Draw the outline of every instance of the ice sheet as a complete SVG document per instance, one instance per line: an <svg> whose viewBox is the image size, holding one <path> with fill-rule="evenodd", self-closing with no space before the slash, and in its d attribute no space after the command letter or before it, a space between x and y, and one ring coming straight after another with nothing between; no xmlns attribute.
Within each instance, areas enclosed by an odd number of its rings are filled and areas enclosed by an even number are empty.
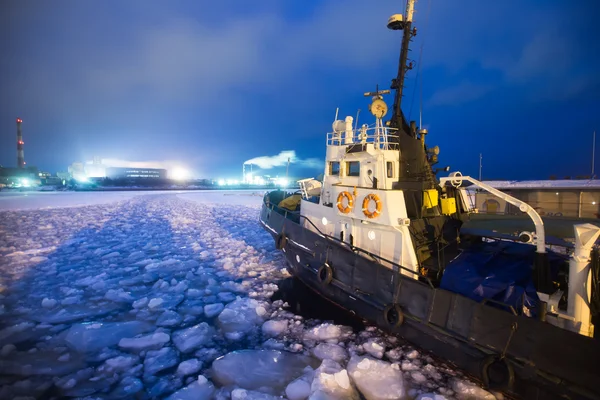
<svg viewBox="0 0 600 400"><path fill-rule="evenodd" d="M67 207L0 212L0 304L0 374L3 378L0 394L7 398L22 396L40 397L56 382L59 396L77 396L93 398L165 398L177 392L177 396L202 396L224 380L240 385L213 389L219 396L258 399L287 394L287 398L352 398L358 392L347 361L351 357L376 357L402 371L410 396L432 392L449 397L475 390L459 373L440 365L396 338L369 327L355 333L352 328L329 321L308 320L289 311L282 301L270 301L280 279L287 277L284 257L275 249L272 238L257 224L260 196L235 197L235 193L197 193L153 192L149 195L133 192L123 201L109 201L83 207ZM376 393L372 386L381 376L358 385L365 393ZM197 373L208 379L206 384L197 383Z"/></svg>
<svg viewBox="0 0 600 400"><path fill-rule="evenodd" d="M244 350L236 352L232 352L212 363L212 367L215 381L222 385L235 385L244 389L258 389L264 387L271 388L276 393L282 392L288 383L302 375L304 370L307 366L314 365L314 361L308 357L281 351L271 350Z"/></svg>

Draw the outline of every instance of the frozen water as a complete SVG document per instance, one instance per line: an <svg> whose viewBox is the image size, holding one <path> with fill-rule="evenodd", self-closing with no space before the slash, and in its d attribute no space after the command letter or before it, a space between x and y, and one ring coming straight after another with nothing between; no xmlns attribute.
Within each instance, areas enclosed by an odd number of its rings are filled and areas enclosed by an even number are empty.
<svg viewBox="0 0 600 400"><path fill-rule="evenodd" d="M80 357L71 357L66 361L59 361L60 353L50 350L30 352L20 351L11 352L8 356L0 358L0 375L15 375L27 377L36 375L57 376L65 375L82 368L85 367L85 361Z"/></svg>
<svg viewBox="0 0 600 400"><path fill-rule="evenodd" d="M183 376L190 375L195 373L199 371L202 367L202 362L195 358L193 358L184 361L180 363L177 369L177 374Z"/></svg>
<svg viewBox="0 0 600 400"><path fill-rule="evenodd" d="M135 338L124 338L119 341L118 346L126 350L140 351L145 350L151 350L158 349L162 347L171 340L168 334L161 332L151 334Z"/></svg>
<svg viewBox="0 0 600 400"><path fill-rule="evenodd" d="M409 352L408 352L406 356L409 359L415 359L419 356L419 352L417 350L413 350Z"/></svg>
<svg viewBox="0 0 600 400"><path fill-rule="evenodd" d="M304 380L297 379L289 384L286 388L285 393L289 400L302 400L306 399L310 396L311 392L311 384Z"/></svg>
<svg viewBox="0 0 600 400"><path fill-rule="evenodd" d="M115 389L111 392L110 397L114 399L124 399L134 397L135 394L143 390L144 386L142 382L138 379L133 377L127 376L121 380Z"/></svg>
<svg viewBox="0 0 600 400"><path fill-rule="evenodd" d="M160 306L164 303L164 300L161 298L153 298L149 301L148 306L148 307L152 309L156 308Z"/></svg>
<svg viewBox="0 0 600 400"><path fill-rule="evenodd" d="M175 326L180 324L182 320L182 317L176 312L171 310L167 310L162 314L159 317L156 322L157 327L158 326L167 327Z"/></svg>
<svg viewBox="0 0 600 400"><path fill-rule="evenodd" d="M178 361L178 357L177 353L174 349L169 347L166 347L159 350L153 351L148 351L145 358L144 363L144 375L146 376L153 375L161 371L177 365Z"/></svg>
<svg viewBox="0 0 600 400"><path fill-rule="evenodd" d="M180 389L183 386L182 377L169 375L160 377L156 383L149 386L149 390L146 390L151 398L159 398L161 399L166 397L166 395L170 394Z"/></svg>
<svg viewBox="0 0 600 400"><path fill-rule="evenodd" d="M370 339L365 343L363 345L363 349L370 355L376 358L381 359L383 356L385 351L385 347L379 344L377 339Z"/></svg>
<svg viewBox="0 0 600 400"><path fill-rule="evenodd" d="M11 385L6 385L0 386L0 399L21 399L42 398L43 394L53 385L53 382L43 378L44 377L31 377L26 379L20 380Z"/></svg>
<svg viewBox="0 0 600 400"><path fill-rule="evenodd" d="M324 341L336 343L340 340L349 337L352 333L352 329L346 326L336 325L328 323L324 323L305 332L304 337L305 340L311 340Z"/></svg>
<svg viewBox="0 0 600 400"><path fill-rule="evenodd" d="M359 396L350 379L347 370L333 360L324 360L315 372L315 376L311 386L311 399L347 399L358 400Z"/></svg>
<svg viewBox="0 0 600 400"><path fill-rule="evenodd" d="M417 400L449 400L444 396L439 394L431 393L424 393L419 395L414 399Z"/></svg>
<svg viewBox="0 0 600 400"><path fill-rule="evenodd" d="M167 398L169 400L210 400L214 391L214 385L209 381L202 375L200 375L197 380L196 380L184 388L176 392Z"/></svg>
<svg viewBox="0 0 600 400"><path fill-rule="evenodd" d="M473 383L456 379L452 383L452 389L455 393L458 400L468 400L472 399L483 400L495 400L496 398L494 395L485 390Z"/></svg>
<svg viewBox="0 0 600 400"><path fill-rule="evenodd" d="M72 325L68 331L65 340L71 348L80 352L95 352L100 350L105 347L116 345L123 338L132 337L151 330L152 326L146 323L138 321L131 321L120 323L85 323Z"/></svg>
<svg viewBox="0 0 600 400"><path fill-rule="evenodd" d="M133 367L139 363L139 357L132 355L124 355L107 359L98 369L99 372L108 372L106 373L122 372L126 371Z"/></svg>
<svg viewBox="0 0 600 400"><path fill-rule="evenodd" d="M323 343L319 343L316 347L312 349L312 354L316 357L322 360L329 359L340 363L348 359L348 355L347 350L337 344Z"/></svg>
<svg viewBox="0 0 600 400"><path fill-rule="evenodd" d="M243 389L234 389L231 393L231 400L278 400L282 397L268 394L256 391L247 390Z"/></svg>
<svg viewBox="0 0 600 400"><path fill-rule="evenodd" d="M370 327L355 333L351 328L326 321L306 320L285 310L283 301L268 301L277 288L274 283L287 276L284 257L274 249L272 238L256 222L263 194L247 192L169 193L153 192L151 196L130 191L118 201L106 201L86 207L0 211L0 327L0 398L44 398L50 389L55 397L110 398L159 398L213 395L220 399L263 399L284 395L291 399L351 398L357 394L347 361L351 355L367 355L400 365L412 397L422 393L434 393L451 398L488 393L472 386L461 374L438 365L409 346ZM79 196L103 197L106 193L67 193L56 196L74 206ZM213 387L221 379L237 382L215 391ZM29 194L22 202L48 200L52 198ZM209 381L196 381L197 374L206 373ZM230 205L248 200L249 206ZM249 356L241 349L252 349Z"/></svg>
<svg viewBox="0 0 600 400"><path fill-rule="evenodd" d="M35 324L30 322L23 322L10 326L0 330L0 345L10 344L17 343L23 340L27 340L30 336Z"/></svg>
<svg viewBox="0 0 600 400"><path fill-rule="evenodd" d="M147 297L143 297L143 298L137 300L133 302L132 306L137 309L138 308L142 308L147 306L149 301Z"/></svg>
<svg viewBox="0 0 600 400"><path fill-rule="evenodd" d="M304 374L300 377L288 384L285 390L285 394L289 400L303 400L308 398L311 394L311 384L314 378L314 371L308 367L307 367Z"/></svg>
<svg viewBox="0 0 600 400"><path fill-rule="evenodd" d="M288 329L288 324L287 320L270 320L265 322L262 326L262 331L264 335L274 337L278 336L284 333Z"/></svg>
<svg viewBox="0 0 600 400"><path fill-rule="evenodd" d="M212 367L215 381L222 385L235 385L244 389L254 390L263 387L271 388L278 393L283 391L289 382L302 375L305 368L315 362L308 357L274 350L243 350L230 353L225 356L214 361Z"/></svg>
<svg viewBox="0 0 600 400"><path fill-rule="evenodd" d="M130 303L134 301L134 299L129 292L125 292L122 288L116 290L112 289L108 290L106 294L105 293L105 298L113 301L118 302Z"/></svg>
<svg viewBox="0 0 600 400"><path fill-rule="evenodd" d="M205 322L203 322L195 326L174 332L173 335L173 341L178 350L183 353L188 353L210 342L214 333L214 329Z"/></svg>
<svg viewBox="0 0 600 400"><path fill-rule="evenodd" d="M63 395L69 397L80 397L89 395L94 393L97 391L110 386L118 381L118 377L116 376L94 377L94 368L85 368L74 373L55 380L55 385L60 388Z"/></svg>
<svg viewBox="0 0 600 400"><path fill-rule="evenodd" d="M348 364L348 369L349 373L359 390L368 400L389 399L403 399L407 392L402 372L397 366L388 362L367 357L352 356Z"/></svg>
<svg viewBox="0 0 600 400"><path fill-rule="evenodd" d="M228 303L235 300L236 299L236 295L232 293L228 292L219 292L217 296L219 300L223 302Z"/></svg>
<svg viewBox="0 0 600 400"><path fill-rule="evenodd" d="M35 321L53 324L57 324L73 322L85 319L92 319L96 317L100 317L110 313L119 307L115 305L104 305L101 307L95 307L88 304L74 304L73 306L58 309L58 307L52 309L52 311L36 313L30 315L30 318Z"/></svg>
<svg viewBox="0 0 600 400"><path fill-rule="evenodd" d="M206 317L211 318L220 314L222 310L223 312L224 306L222 303L214 303L216 304L211 304L204 306L204 313Z"/></svg>
<svg viewBox="0 0 600 400"><path fill-rule="evenodd" d="M266 312L263 302L260 302L254 299L244 298L240 298L228 304L218 317L218 322L221 329L226 333L242 334L250 332L256 325L263 323L263 317ZM233 338L235 336L229 336Z"/></svg>

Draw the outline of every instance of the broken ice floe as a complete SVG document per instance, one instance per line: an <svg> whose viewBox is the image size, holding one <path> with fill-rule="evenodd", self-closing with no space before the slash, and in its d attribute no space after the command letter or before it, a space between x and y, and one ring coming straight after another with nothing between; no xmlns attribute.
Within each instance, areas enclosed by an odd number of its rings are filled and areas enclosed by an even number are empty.
<svg viewBox="0 0 600 400"><path fill-rule="evenodd" d="M258 208L196 204L170 194L147 197L140 196L123 203L52 211L2 212L1 219L12 236L0 238L0 262L8 259L6 274L19 278L0 281L0 373L3 377L0 398L45 397L50 390L58 396L91 398L199 398L267 400L284 396L291 400L333 398L397 398L403 393L406 398L458 399L476 396L491 400L494 395L465 380L463 376L394 338L369 327L357 332L343 325L305 319L286 310L282 301L269 302L278 280L287 276L284 259L274 248L272 239L256 222ZM38 228L52 225L52 230Z"/></svg>

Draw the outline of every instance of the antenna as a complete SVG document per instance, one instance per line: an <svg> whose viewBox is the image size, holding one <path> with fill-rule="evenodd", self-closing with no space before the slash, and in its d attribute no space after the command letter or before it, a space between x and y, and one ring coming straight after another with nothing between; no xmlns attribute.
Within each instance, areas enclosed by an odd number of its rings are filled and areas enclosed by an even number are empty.
<svg viewBox="0 0 600 400"><path fill-rule="evenodd" d="M413 86L413 92L408 116L410 121L412 113L417 87L419 88L419 127L422 128L423 99L422 71L422 66L423 50L425 41L425 37L422 38L419 54L419 58L417 62L417 75L418 85ZM428 3L426 18L424 27L421 31L427 32L431 7L431 0L429 0Z"/></svg>
<svg viewBox="0 0 600 400"><path fill-rule="evenodd" d="M358 124L358 120L361 109L358 109L356 117L354 131L358 130L357 129Z"/></svg>
<svg viewBox="0 0 600 400"><path fill-rule="evenodd" d="M594 130L593 134L593 138L592 155L592 160L591 175L591 179L594 179L595 171L594 172L595 166L595 145L596 133Z"/></svg>
<svg viewBox="0 0 600 400"><path fill-rule="evenodd" d="M339 108L338 106L336 109L335 117L334 118L334 122L337 121L338 118Z"/></svg>
<svg viewBox="0 0 600 400"><path fill-rule="evenodd" d="M409 48L409 44L413 36L416 35L416 29L412 29L412 24L415 0L407 0L407 4L406 11L404 16L399 14L393 15L388 21L388 28L392 30L402 30L403 34L401 48L397 77L392 82L391 88L396 90L393 110L392 127L399 128L403 125L403 117L401 109L401 104L404 85L405 72L413 68L412 62L407 64Z"/></svg>
<svg viewBox="0 0 600 400"><path fill-rule="evenodd" d="M286 178L288 178L289 167L290 163L290 159L288 156L286 171Z"/></svg>
<svg viewBox="0 0 600 400"><path fill-rule="evenodd" d="M482 179L482 153L480 153L479 158L479 181L483 180Z"/></svg>

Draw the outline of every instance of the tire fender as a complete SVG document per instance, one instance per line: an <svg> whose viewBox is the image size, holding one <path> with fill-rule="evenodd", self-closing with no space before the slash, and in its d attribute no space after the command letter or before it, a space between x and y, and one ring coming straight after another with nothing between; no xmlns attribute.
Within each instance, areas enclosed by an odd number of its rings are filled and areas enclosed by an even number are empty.
<svg viewBox="0 0 600 400"><path fill-rule="evenodd" d="M288 243L288 240L286 235L282 233L283 234L280 234L276 237L275 244L276 249L280 250L286 247Z"/></svg>
<svg viewBox="0 0 600 400"><path fill-rule="evenodd" d="M383 317L386 324L391 328L396 328L402 325L404 321L404 314L400 305L396 304L390 304L384 309L383 313Z"/></svg>
<svg viewBox="0 0 600 400"><path fill-rule="evenodd" d="M318 269L317 274L317 278L322 285L326 285L330 284L333 278L333 271L331 267L326 263L325 263Z"/></svg>

